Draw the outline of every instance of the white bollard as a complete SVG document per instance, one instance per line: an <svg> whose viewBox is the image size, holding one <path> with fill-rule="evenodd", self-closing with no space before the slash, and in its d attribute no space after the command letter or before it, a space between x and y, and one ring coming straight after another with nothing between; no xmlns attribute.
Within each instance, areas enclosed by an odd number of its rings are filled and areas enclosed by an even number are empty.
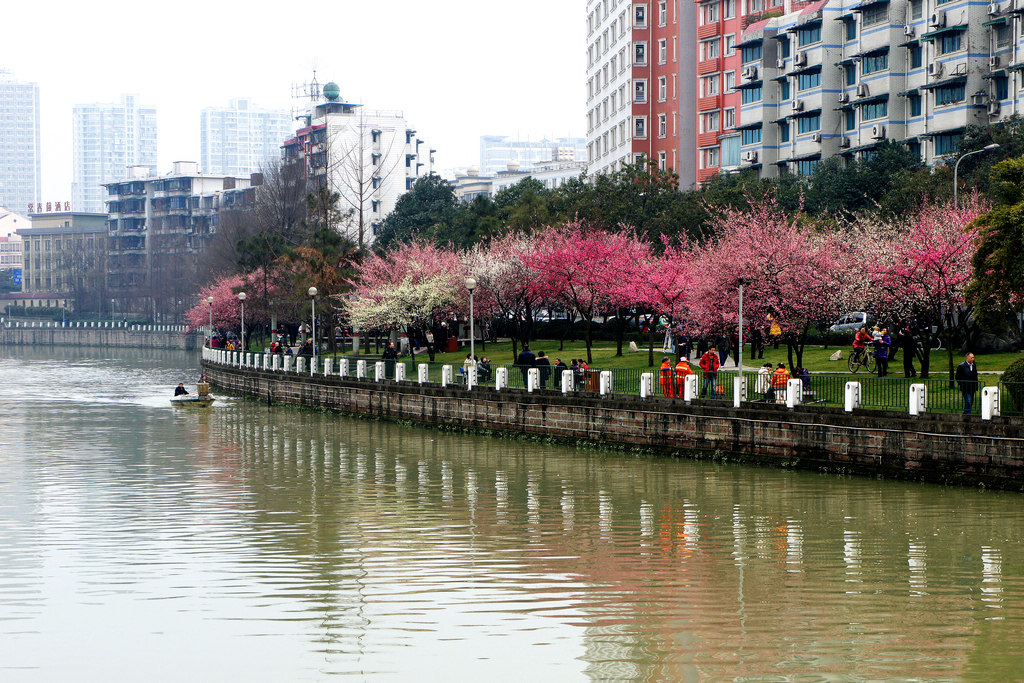
<svg viewBox="0 0 1024 683"><path fill-rule="evenodd" d="M643 399L649 398L654 395L654 386L653 373L642 373L640 377L640 397Z"/></svg>
<svg viewBox="0 0 1024 683"><path fill-rule="evenodd" d="M417 380L419 385L425 384L429 382L429 368L428 364L424 363L420 363L417 367Z"/></svg>
<svg viewBox="0 0 1024 683"><path fill-rule="evenodd" d="M310 375L314 375L319 368L320 360L319 356L314 355L309 358L309 371Z"/></svg>
<svg viewBox="0 0 1024 683"><path fill-rule="evenodd" d="M742 402L747 400L747 388L746 377L741 376L734 377L734 392L733 403L734 407L739 408Z"/></svg>
<svg viewBox="0 0 1024 683"><path fill-rule="evenodd" d="M280 367L280 358L281 358L280 354L272 354L272 370L275 372L279 371Z"/></svg>
<svg viewBox="0 0 1024 683"><path fill-rule="evenodd" d="M561 390L563 394L569 394L573 389L573 374L571 370L563 370L561 377Z"/></svg>
<svg viewBox="0 0 1024 683"><path fill-rule="evenodd" d="M386 367L384 361L377 361L374 365L374 380L377 382L383 381L386 377Z"/></svg>
<svg viewBox="0 0 1024 683"><path fill-rule="evenodd" d="M443 365L441 375L441 386L446 387L453 384L453 365Z"/></svg>
<svg viewBox="0 0 1024 683"><path fill-rule="evenodd" d="M786 404L787 408L793 408L801 404L803 384L802 380L798 379L791 379L787 381L786 390Z"/></svg>
<svg viewBox="0 0 1024 683"><path fill-rule="evenodd" d="M367 361L364 359L359 359L356 363L356 379L365 379L367 376Z"/></svg>
<svg viewBox="0 0 1024 683"><path fill-rule="evenodd" d="M306 357L297 357L296 360L296 372L302 375L305 371L305 367Z"/></svg>
<svg viewBox="0 0 1024 683"><path fill-rule="evenodd" d="M909 390L909 407L910 415L914 416L918 416L925 413L927 409L927 388L925 384L921 383L911 384Z"/></svg>
<svg viewBox="0 0 1024 683"><path fill-rule="evenodd" d="M599 377L599 395L604 396L612 394L613 380L612 371L601 371Z"/></svg>
<svg viewBox="0 0 1024 683"><path fill-rule="evenodd" d="M531 393L539 387L539 368L529 368L527 374L527 391Z"/></svg>
<svg viewBox="0 0 1024 683"><path fill-rule="evenodd" d="M342 358L339 362L339 375L342 377L348 377L350 373L350 362L348 358Z"/></svg>
<svg viewBox="0 0 1024 683"><path fill-rule="evenodd" d="M981 418L984 420L990 420L994 417L1000 417L1000 396L998 388L989 386L982 389L981 396Z"/></svg>
<svg viewBox="0 0 1024 683"><path fill-rule="evenodd" d="M845 384L844 397L844 411L851 412L861 407L861 386L860 382L848 382Z"/></svg>
<svg viewBox="0 0 1024 683"><path fill-rule="evenodd" d="M499 391L508 387L508 369L504 367L500 367L495 370L495 389Z"/></svg>
<svg viewBox="0 0 1024 683"><path fill-rule="evenodd" d="M401 382L406 380L406 362L399 362L395 364L395 381Z"/></svg>
<svg viewBox="0 0 1024 683"><path fill-rule="evenodd" d="M325 376L333 374L333 358L325 358L323 362L323 373Z"/></svg>
<svg viewBox="0 0 1024 683"><path fill-rule="evenodd" d="M689 403L693 401L698 396L698 377L694 374L689 374L684 377L683 392L683 398L684 402Z"/></svg>

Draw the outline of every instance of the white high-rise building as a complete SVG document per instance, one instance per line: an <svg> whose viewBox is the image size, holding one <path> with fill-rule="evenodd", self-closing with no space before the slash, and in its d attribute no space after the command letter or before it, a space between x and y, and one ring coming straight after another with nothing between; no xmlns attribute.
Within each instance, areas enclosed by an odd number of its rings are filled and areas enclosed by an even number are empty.
<svg viewBox="0 0 1024 683"><path fill-rule="evenodd" d="M0 205L14 211L26 213L33 210L41 195L40 113L39 106L39 89L37 83L17 81L9 71L0 70Z"/></svg>
<svg viewBox="0 0 1024 683"><path fill-rule="evenodd" d="M157 113L154 108L141 106L136 95L123 95L119 104L84 104L73 107L73 165L72 202L75 212L106 213L107 193L103 185L124 178L131 167L147 167L155 174L157 162Z"/></svg>
<svg viewBox="0 0 1024 683"><path fill-rule="evenodd" d="M518 164L521 168L553 162L587 162L587 144L585 138L563 138L535 140L518 140L508 136L485 135L480 137L480 172L484 175L493 175L507 170L510 164Z"/></svg>
<svg viewBox="0 0 1024 683"><path fill-rule="evenodd" d="M270 110L253 107L249 99L231 99L227 107L208 107L202 111L200 120L201 140L201 168L204 173L237 176L242 176L259 171L266 162L280 159L281 145L295 133L290 112L283 110Z"/></svg>

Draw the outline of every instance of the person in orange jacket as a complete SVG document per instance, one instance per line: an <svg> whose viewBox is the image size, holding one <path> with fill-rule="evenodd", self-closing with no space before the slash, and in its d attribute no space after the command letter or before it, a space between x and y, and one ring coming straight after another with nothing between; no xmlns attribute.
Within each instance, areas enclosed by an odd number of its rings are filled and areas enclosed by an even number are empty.
<svg viewBox="0 0 1024 683"><path fill-rule="evenodd" d="M791 376L784 363L779 363L771 378L771 387L768 395L765 400L769 402L775 401L776 393L780 391L785 392L786 388Z"/></svg>
<svg viewBox="0 0 1024 683"><path fill-rule="evenodd" d="M679 360L675 367L675 375L677 395L681 397L684 395L685 378L694 373L690 366L687 358L683 355Z"/></svg>
<svg viewBox="0 0 1024 683"><path fill-rule="evenodd" d="M660 381L663 395L667 397L674 397L673 368L668 357L664 357L660 370Z"/></svg>

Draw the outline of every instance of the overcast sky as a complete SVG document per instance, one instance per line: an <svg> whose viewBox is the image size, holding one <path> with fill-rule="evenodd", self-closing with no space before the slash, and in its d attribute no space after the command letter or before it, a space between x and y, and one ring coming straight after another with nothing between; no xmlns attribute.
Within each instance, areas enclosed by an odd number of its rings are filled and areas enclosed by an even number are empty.
<svg viewBox="0 0 1024 683"><path fill-rule="evenodd" d="M480 134L506 134L525 139L585 135L585 0L433 0L345 0L298 2L237 2L185 0L169 3L112 0L96 3L61 0L51 3L9 1L4 7L4 36L0 44L0 67L10 69L16 79L40 84L44 201L70 199L72 152L72 108L77 103L118 102L122 93L139 93L142 103L158 108L159 172L169 171L172 160L199 160L199 112L206 106L224 106L230 98L249 97L257 107L291 109L292 85L310 80L315 67L319 83L338 82L343 98L376 109L399 109L436 152L438 170L478 165Z"/></svg>

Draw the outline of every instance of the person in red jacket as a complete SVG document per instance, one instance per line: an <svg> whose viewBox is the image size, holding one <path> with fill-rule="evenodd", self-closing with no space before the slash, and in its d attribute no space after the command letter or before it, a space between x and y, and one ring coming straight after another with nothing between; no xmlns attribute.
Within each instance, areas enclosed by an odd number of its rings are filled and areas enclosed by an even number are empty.
<svg viewBox="0 0 1024 683"><path fill-rule="evenodd" d="M668 357L664 357L660 370L660 381L663 395L667 397L674 397L673 368Z"/></svg>
<svg viewBox="0 0 1024 683"><path fill-rule="evenodd" d="M711 397L715 397L717 392L716 385L717 373L720 367L720 361L716 349L713 345L708 351L703 354L700 360L700 366L703 371L704 377L704 381L700 394L702 398L710 389Z"/></svg>

